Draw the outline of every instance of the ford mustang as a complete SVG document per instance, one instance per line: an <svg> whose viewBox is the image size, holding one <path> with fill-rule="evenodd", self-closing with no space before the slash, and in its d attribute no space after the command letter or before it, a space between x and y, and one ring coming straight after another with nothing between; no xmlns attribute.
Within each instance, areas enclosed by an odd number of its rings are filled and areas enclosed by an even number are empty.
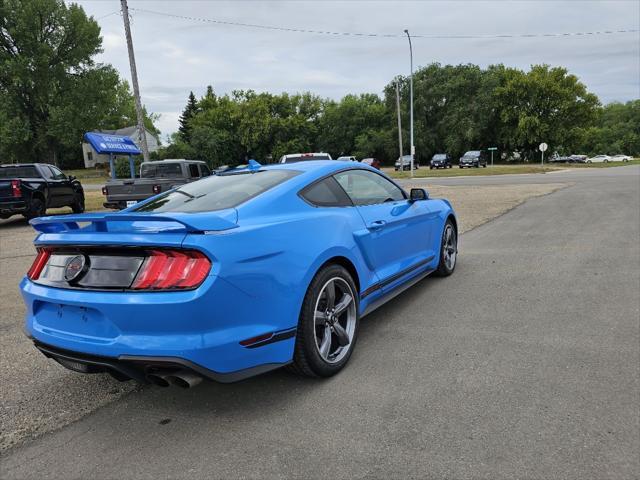
<svg viewBox="0 0 640 480"><path fill-rule="evenodd" d="M444 277L455 271L457 252L457 221L449 201L429 198L425 189L411 189L409 194L383 173L367 165L352 162L314 161L266 166L251 161L247 168L230 170L162 193L120 212L41 217L30 221L39 234L35 240L37 256L20 286L26 306L26 332L40 351L70 370L86 373L106 372L122 381L131 379L163 386L174 385L189 388L205 378L228 383L286 365L303 376L328 377L345 367L356 345L360 319L431 272Z"/></svg>

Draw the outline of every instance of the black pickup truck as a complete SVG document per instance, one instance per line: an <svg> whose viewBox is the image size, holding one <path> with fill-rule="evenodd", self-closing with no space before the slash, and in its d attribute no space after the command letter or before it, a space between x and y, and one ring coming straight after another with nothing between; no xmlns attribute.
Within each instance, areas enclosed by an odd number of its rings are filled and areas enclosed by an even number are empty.
<svg viewBox="0 0 640 480"><path fill-rule="evenodd" d="M160 161L142 162L140 169L140 174L139 178L121 179L112 179L101 189L107 200L103 204L104 208L123 209L131 206L138 202L160 193L165 192L183 184L198 180L213 174L204 161L179 159L169 159Z"/></svg>
<svg viewBox="0 0 640 480"><path fill-rule="evenodd" d="M55 166L41 163L33 164L0 164L0 218L5 219L17 214L21 214L28 218L44 215L47 209L67 206L71 207L74 213L83 213L85 201L83 189L79 181L72 176L67 176Z"/></svg>

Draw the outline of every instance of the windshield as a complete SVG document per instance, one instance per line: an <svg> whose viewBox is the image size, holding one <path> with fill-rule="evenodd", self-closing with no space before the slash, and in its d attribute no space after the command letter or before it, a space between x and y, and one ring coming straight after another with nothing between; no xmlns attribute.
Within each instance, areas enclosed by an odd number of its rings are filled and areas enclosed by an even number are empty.
<svg viewBox="0 0 640 480"><path fill-rule="evenodd" d="M444 154L435 154L432 159L435 160L446 160L446 155Z"/></svg>
<svg viewBox="0 0 640 480"><path fill-rule="evenodd" d="M469 151L464 154L464 157L479 157L480 155L480 151Z"/></svg>
<svg viewBox="0 0 640 480"><path fill-rule="evenodd" d="M141 167L141 178L178 178L183 177L182 173L181 164L177 163L143 163Z"/></svg>
<svg viewBox="0 0 640 480"><path fill-rule="evenodd" d="M34 166L25 165L27 166L20 166L0 167L0 178L39 178L40 176Z"/></svg>
<svg viewBox="0 0 640 480"><path fill-rule="evenodd" d="M261 170L254 172L239 172L216 175L191 183L183 185L176 189L163 194L134 210L141 212L200 212L220 210L234 207L268 190L290 178L300 173L292 170Z"/></svg>

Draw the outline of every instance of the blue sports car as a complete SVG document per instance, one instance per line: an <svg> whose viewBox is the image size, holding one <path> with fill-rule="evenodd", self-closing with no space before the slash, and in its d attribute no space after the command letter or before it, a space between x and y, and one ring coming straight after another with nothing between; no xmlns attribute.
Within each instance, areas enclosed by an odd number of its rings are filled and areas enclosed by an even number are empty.
<svg viewBox="0 0 640 480"><path fill-rule="evenodd" d="M117 213L98 213L37 218L30 222L39 233L35 241L37 256L20 286L26 305L26 331L40 351L71 370L86 373L107 372L119 379L190 388L205 378L223 382L231 382L287 365L300 375L330 377L344 367L356 346L360 319L431 272L444 277L455 270L457 251L457 221L449 201L429 198L424 189L412 189L409 194L381 172L361 163L329 161L311 161L262 167L254 161L247 168L232 170L175 188Z"/></svg>

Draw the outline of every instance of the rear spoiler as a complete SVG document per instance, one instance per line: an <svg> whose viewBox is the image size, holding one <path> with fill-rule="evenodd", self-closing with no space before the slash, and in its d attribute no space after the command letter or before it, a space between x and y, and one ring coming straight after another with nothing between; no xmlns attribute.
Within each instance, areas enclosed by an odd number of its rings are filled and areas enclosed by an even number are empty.
<svg viewBox="0 0 640 480"><path fill-rule="evenodd" d="M178 213L167 216L152 214L128 213L92 213L84 214L51 216L35 218L29 221L36 231L43 233L56 233L77 231L81 229L81 224L90 224L82 228L82 232L113 232L111 233L136 231L149 232L170 232L203 233L211 231L218 231L236 228L237 212L233 208L213 214L208 212L190 214Z"/></svg>

